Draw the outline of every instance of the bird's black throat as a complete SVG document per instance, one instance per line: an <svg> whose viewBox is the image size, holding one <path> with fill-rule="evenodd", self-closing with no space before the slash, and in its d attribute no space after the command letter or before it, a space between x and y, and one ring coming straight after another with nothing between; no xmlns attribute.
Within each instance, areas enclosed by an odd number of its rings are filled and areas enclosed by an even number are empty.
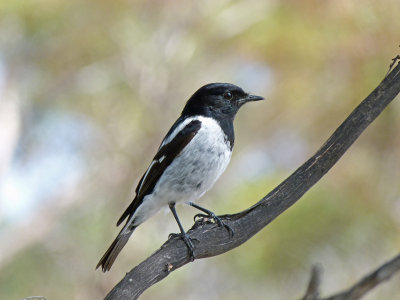
<svg viewBox="0 0 400 300"><path fill-rule="evenodd" d="M221 127L225 135L225 142L229 142L230 150L232 150L234 145L234 133L233 118L231 119L217 119L217 121Z"/></svg>

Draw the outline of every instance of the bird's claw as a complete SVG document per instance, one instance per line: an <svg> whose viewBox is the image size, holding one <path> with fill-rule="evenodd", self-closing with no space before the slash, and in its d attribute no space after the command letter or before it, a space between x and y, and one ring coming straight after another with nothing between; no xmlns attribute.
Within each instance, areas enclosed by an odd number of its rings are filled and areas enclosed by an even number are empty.
<svg viewBox="0 0 400 300"><path fill-rule="evenodd" d="M168 239L170 239L179 238L183 240L187 247L189 252L190 260L193 261L194 261L195 258L194 253L194 248L193 241L198 241L198 239L192 238L191 238L185 233L170 233L168 237Z"/></svg>
<svg viewBox="0 0 400 300"><path fill-rule="evenodd" d="M195 223L197 218L203 219L206 218L211 219L220 227L222 226L226 228L229 233L230 237L232 237L234 236L234 232L232 228L228 225L223 222L221 218L217 216L213 213L209 214L211 215L201 214L196 214L194 217L194 219Z"/></svg>

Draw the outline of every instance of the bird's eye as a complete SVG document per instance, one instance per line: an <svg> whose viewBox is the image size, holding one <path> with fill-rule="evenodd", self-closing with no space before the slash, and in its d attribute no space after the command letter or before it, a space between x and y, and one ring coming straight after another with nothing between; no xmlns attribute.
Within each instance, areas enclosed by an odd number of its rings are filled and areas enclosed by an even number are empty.
<svg viewBox="0 0 400 300"><path fill-rule="evenodd" d="M231 92L228 92L224 93L224 97L226 100L230 100L234 97L233 96Z"/></svg>

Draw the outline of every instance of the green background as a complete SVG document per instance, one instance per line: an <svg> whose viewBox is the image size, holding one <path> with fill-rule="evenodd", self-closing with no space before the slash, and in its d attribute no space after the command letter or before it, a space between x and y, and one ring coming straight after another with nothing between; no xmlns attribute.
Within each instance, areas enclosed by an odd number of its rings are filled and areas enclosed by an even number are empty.
<svg viewBox="0 0 400 300"><path fill-rule="evenodd" d="M101 299L128 271L155 251L177 227L170 213L160 213L137 230L108 274L93 269L117 233L115 223L130 201L136 184L150 162L161 140L192 93L204 84L212 82L232 82L255 94L263 95L267 101L250 104L240 111L235 121L236 141L231 164L213 189L204 196L200 204L220 214L237 212L254 204L312 155L352 110L384 77L392 58L399 53L400 6L398 0L372 1L185 1L101 1L1 0L0 5L0 216L0 299L19 299L38 294L50 299ZM141 299L298 299L305 291L312 265L318 263L324 268L321 290L325 296L342 290L399 252L400 244L400 106L397 98L355 143L333 169L297 203L244 245L226 254L186 265L144 293ZM365 299L395 299L400 293L399 275L372 291ZM185 228L190 228L195 209L181 205L178 210Z"/></svg>

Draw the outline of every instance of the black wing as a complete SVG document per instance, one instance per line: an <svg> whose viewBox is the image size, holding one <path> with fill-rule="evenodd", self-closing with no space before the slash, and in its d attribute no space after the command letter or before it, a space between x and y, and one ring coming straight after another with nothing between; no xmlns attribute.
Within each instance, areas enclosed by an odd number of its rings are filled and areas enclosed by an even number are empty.
<svg viewBox="0 0 400 300"><path fill-rule="evenodd" d="M169 166L176 156L178 156L185 146L190 142L200 129L201 125L201 121L197 120L194 120L189 123L168 143L160 147L151 164L141 179L136 189L136 196L117 222L117 226L123 222L126 217L132 216L142 202L144 197L152 192L158 180L168 166ZM172 133L171 129L169 133Z"/></svg>

